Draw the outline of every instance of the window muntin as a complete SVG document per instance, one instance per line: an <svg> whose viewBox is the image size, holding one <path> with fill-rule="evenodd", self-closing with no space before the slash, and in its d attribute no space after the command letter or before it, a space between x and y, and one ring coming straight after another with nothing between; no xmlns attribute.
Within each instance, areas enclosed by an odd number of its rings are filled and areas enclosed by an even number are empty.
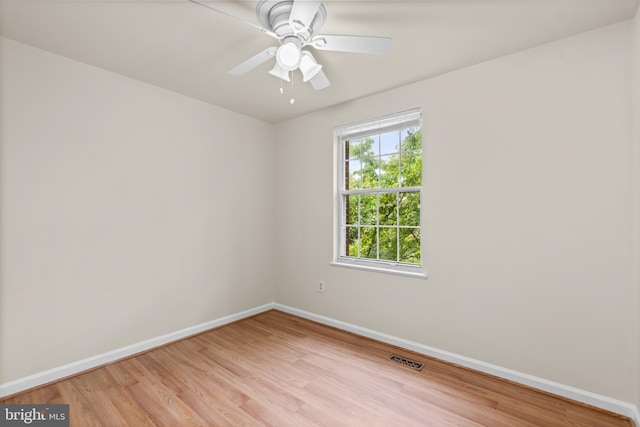
<svg viewBox="0 0 640 427"><path fill-rule="evenodd" d="M378 269L396 269L413 273L421 271L421 231L422 139L419 109L370 121L339 129L340 157L339 208L339 226L336 262L356 263L362 266L370 265Z"/></svg>

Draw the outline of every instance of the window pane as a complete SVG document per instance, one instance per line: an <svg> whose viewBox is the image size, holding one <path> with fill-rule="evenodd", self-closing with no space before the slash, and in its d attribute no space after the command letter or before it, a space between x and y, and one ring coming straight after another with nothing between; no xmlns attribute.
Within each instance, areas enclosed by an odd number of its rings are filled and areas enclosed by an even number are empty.
<svg viewBox="0 0 640 427"><path fill-rule="evenodd" d="M402 150L403 152L415 150L421 150L422 148L421 130L416 128L410 128L402 131Z"/></svg>
<svg viewBox="0 0 640 427"><path fill-rule="evenodd" d="M379 213L379 225L397 225L397 195L394 193L391 194L381 194L378 199L379 205L378 211Z"/></svg>
<svg viewBox="0 0 640 427"><path fill-rule="evenodd" d="M360 195L360 223L366 225L375 225L376 223L377 210L376 201L376 195Z"/></svg>
<svg viewBox="0 0 640 427"><path fill-rule="evenodd" d="M370 147L369 151L364 155L374 156L378 156L380 153L380 139L379 135L375 135L366 138L367 143L367 147Z"/></svg>
<svg viewBox="0 0 640 427"><path fill-rule="evenodd" d="M361 147L360 149L361 140L355 140L353 141L346 141L344 145L345 145L345 155L344 159L346 160L360 157Z"/></svg>
<svg viewBox="0 0 640 427"><path fill-rule="evenodd" d="M361 162L358 160L353 160L345 162L345 190L362 189L362 181Z"/></svg>
<svg viewBox="0 0 640 427"><path fill-rule="evenodd" d="M361 246L360 251L360 257L365 258L373 259L377 259L377 232L375 227L361 227L361 237L360 242Z"/></svg>
<svg viewBox="0 0 640 427"><path fill-rule="evenodd" d="M346 256L358 257L358 227L346 227Z"/></svg>
<svg viewBox="0 0 640 427"><path fill-rule="evenodd" d="M378 174L379 164L379 157L367 157L363 159L363 177L362 188L369 189L379 188Z"/></svg>
<svg viewBox="0 0 640 427"><path fill-rule="evenodd" d="M380 254L379 259L385 260L398 261L397 246L398 228L380 228L379 233L379 240L380 238L379 248Z"/></svg>
<svg viewBox="0 0 640 427"><path fill-rule="evenodd" d="M400 229L400 262L420 264L420 232L419 228L409 228L407 229Z"/></svg>
<svg viewBox="0 0 640 427"><path fill-rule="evenodd" d="M380 183L381 181L380 188L394 188L399 186L399 155L389 155L387 156L382 156L380 166Z"/></svg>
<svg viewBox="0 0 640 427"><path fill-rule="evenodd" d="M378 152L378 139L373 137L369 136L361 140L362 144L358 150L358 157L370 157L374 155L374 153Z"/></svg>
<svg viewBox="0 0 640 427"><path fill-rule="evenodd" d="M358 224L358 195L351 195L349 196L345 196L345 201L346 223L350 225Z"/></svg>
<svg viewBox="0 0 640 427"><path fill-rule="evenodd" d="M414 152L402 153L401 162L401 185L406 187L422 185L422 154L420 151Z"/></svg>
<svg viewBox="0 0 640 427"><path fill-rule="evenodd" d="M405 226L420 226L420 193L416 192L411 192L409 193L399 193L399 207L400 225Z"/></svg>
<svg viewBox="0 0 640 427"><path fill-rule="evenodd" d="M400 133L398 131L394 131L388 133L382 134L380 138L381 148L381 154L390 154L399 151L400 141L399 137Z"/></svg>

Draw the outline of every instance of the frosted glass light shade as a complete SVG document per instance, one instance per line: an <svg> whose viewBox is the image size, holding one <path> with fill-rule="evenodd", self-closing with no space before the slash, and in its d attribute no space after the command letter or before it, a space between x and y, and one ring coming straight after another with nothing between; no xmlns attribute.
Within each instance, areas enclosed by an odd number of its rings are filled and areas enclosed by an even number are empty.
<svg viewBox="0 0 640 427"><path fill-rule="evenodd" d="M273 67L269 72L269 74L286 81L291 82L289 74L290 72L286 70L282 69L278 63L277 60Z"/></svg>
<svg viewBox="0 0 640 427"><path fill-rule="evenodd" d="M276 60L281 68L287 71L291 71L297 69L300 65L302 55L299 46L291 42L284 42L278 49L276 53Z"/></svg>
<svg viewBox="0 0 640 427"><path fill-rule="evenodd" d="M310 53L306 51L302 52L302 56L300 64L300 69L303 75L303 82L307 82L318 74L322 69L322 65L318 64Z"/></svg>

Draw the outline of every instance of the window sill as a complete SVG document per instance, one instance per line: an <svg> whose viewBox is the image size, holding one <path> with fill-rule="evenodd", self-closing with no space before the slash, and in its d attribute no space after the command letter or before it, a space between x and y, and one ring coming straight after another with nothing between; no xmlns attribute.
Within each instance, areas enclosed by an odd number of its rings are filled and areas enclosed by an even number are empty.
<svg viewBox="0 0 640 427"><path fill-rule="evenodd" d="M374 266L370 264L366 264L363 262L355 260L349 260L339 259L330 263L331 266L355 269L386 274L395 275L420 279L427 279L428 274L419 267L411 268L413 267L405 267L405 269L394 268L394 264L390 264L388 268L385 268L384 264Z"/></svg>

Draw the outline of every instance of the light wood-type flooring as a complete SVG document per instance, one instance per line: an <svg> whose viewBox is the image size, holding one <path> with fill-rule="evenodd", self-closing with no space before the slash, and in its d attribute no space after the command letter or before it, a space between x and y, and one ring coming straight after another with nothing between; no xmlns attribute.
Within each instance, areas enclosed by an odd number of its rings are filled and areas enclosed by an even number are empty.
<svg viewBox="0 0 640 427"><path fill-rule="evenodd" d="M629 419L531 389L277 311L269 311L55 383L5 399L3 403L70 404L70 425L79 427L100 426L232 426L385 426L432 426L437 427L460 426L513 427L522 426L596 426L601 427L634 426ZM421 371L416 371L388 359L392 352L426 364Z"/></svg>

